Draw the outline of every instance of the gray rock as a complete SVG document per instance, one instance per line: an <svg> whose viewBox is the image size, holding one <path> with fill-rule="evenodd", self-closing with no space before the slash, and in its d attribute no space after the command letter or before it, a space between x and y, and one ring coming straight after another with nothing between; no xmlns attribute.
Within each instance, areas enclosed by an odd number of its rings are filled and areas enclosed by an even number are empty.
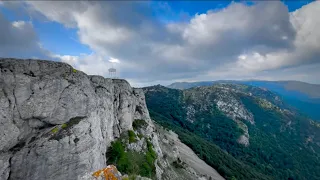
<svg viewBox="0 0 320 180"><path fill-rule="evenodd" d="M10 161L9 163L11 155L12 154L7 153L4 153L0 154L0 178L1 180L4 179L8 179L10 171Z"/></svg>
<svg viewBox="0 0 320 180"><path fill-rule="evenodd" d="M157 168L157 172L158 170L162 177L157 179L170 180L174 179L195 180L199 179L207 180L211 178L213 180L224 180L224 178L214 169L208 165L195 154L189 147L184 144L179 140L178 135L171 131L167 131L160 126L156 126L158 133L158 138L162 140L158 141L163 154L166 156L158 159ZM173 162L179 162L179 160L182 167L180 168L173 166Z"/></svg>
<svg viewBox="0 0 320 180"><path fill-rule="evenodd" d="M87 174L106 167L106 151L111 142L123 132L132 129L132 123L135 118L144 119L151 123L142 90L132 88L125 80L115 79L108 79L98 76L89 76L80 71L74 70L69 64L48 61L32 60L0 59L0 137L0 180L18 180L22 179L33 180L53 179L58 180L65 180L80 179Z"/></svg>

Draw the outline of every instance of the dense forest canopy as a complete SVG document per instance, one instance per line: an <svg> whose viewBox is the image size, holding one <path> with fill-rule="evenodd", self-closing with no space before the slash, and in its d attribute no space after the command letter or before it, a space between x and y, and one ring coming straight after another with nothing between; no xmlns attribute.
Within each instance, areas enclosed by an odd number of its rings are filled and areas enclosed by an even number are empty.
<svg viewBox="0 0 320 180"><path fill-rule="evenodd" d="M171 89L161 86L154 86L145 88L147 105L151 116L153 120L165 127L176 132L181 140L195 151L197 155L217 170L222 175L228 179L320 179L320 127L318 123L307 118L283 102L276 94L267 90L245 85L219 84L214 86L193 88L186 90L181 90ZM250 145L246 147L236 141L243 132L236 122L218 108L215 101L221 94L221 87L229 95L234 97L254 116L254 124L241 120L247 126L250 137ZM193 106L194 121L188 120L188 112L190 115L189 105Z"/></svg>

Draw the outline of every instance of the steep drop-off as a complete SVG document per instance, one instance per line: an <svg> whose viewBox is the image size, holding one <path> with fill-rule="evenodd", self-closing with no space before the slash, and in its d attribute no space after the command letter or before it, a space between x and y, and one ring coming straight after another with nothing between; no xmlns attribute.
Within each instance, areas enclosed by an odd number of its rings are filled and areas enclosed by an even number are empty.
<svg viewBox="0 0 320 180"><path fill-rule="evenodd" d="M108 150L112 142L132 129L132 122L137 119L145 121L148 125L139 132L144 132L138 142L130 144L125 148L139 151L139 147L145 146L146 139L150 140L152 149L157 153L157 159L155 163L157 179L172 179L172 176L163 173L169 172L172 166L163 156L155 126L151 120L145 102L145 98L142 90L132 88L125 80L117 79L107 79L100 76L89 76L65 63L37 60L0 59L0 180L76 180L93 178L92 173L107 166L108 158ZM209 176L195 173L191 175L187 173L182 179L189 176L196 179ZM224 179L217 174L215 179ZM138 129L133 132L138 133ZM136 144L141 141L140 145Z"/></svg>
<svg viewBox="0 0 320 180"><path fill-rule="evenodd" d="M145 93L147 105L152 119L163 126L176 132L183 143L187 144L201 158L227 179L320 179L320 124L308 118L291 108L290 105L286 104L279 95L265 89L251 86L235 84L228 84L222 83L209 86L196 87L184 90L171 89L160 85L143 88Z"/></svg>

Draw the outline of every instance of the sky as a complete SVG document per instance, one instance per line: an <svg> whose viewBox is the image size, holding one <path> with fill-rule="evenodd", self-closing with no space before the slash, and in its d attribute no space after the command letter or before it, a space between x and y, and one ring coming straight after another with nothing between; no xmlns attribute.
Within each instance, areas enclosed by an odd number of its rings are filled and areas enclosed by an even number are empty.
<svg viewBox="0 0 320 180"><path fill-rule="evenodd" d="M139 87L159 84L166 85L179 81L238 80L252 79L271 80L295 80L320 84L320 10L320 1L231 1L122 1L0 1L0 57L27 58L44 59L65 62L86 73L108 77L108 69L112 67L117 69L117 76L128 80L132 86Z"/></svg>

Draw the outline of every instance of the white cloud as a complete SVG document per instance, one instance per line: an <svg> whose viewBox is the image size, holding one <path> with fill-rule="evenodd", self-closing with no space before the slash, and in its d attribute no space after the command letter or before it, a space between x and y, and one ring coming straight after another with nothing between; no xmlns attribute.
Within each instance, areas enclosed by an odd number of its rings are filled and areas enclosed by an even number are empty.
<svg viewBox="0 0 320 180"><path fill-rule="evenodd" d="M239 58L235 65L240 68L244 68L245 70L256 71L270 70L289 67L307 64L320 63L320 59L318 58L320 55L320 31L316 30L320 28L320 20L318 17L320 14L320 2L316 2L301 8L290 14L290 21L293 25L295 29L296 33L295 38L293 42L293 49L288 50L288 49L281 50L270 52L264 55L262 55L257 52L252 52L245 55L247 58L243 59ZM287 37L283 38L287 40Z"/></svg>
<svg viewBox="0 0 320 180"><path fill-rule="evenodd" d="M246 60L247 56L245 55L241 55L237 57L239 58L237 59L242 60Z"/></svg>
<svg viewBox="0 0 320 180"><path fill-rule="evenodd" d="M76 67L80 70L86 72L87 74L94 75L108 76L107 73L109 68L111 67L109 62L103 57L96 54L91 54L82 57L80 62L79 63ZM93 62L95 63L92 63Z"/></svg>
<svg viewBox="0 0 320 180"><path fill-rule="evenodd" d="M117 59L112 57L109 59L109 62L114 63L119 63L121 62Z"/></svg>
<svg viewBox="0 0 320 180"><path fill-rule="evenodd" d="M51 57L60 59L61 61L69 64L73 66L77 66L79 62L79 56L63 55L52 55Z"/></svg>
<svg viewBox="0 0 320 180"><path fill-rule="evenodd" d="M33 26L32 22L28 21L18 21L10 22L0 13L0 57L7 57L26 58L35 57L44 58L48 58L46 50L42 48L39 42L38 37Z"/></svg>
<svg viewBox="0 0 320 180"><path fill-rule="evenodd" d="M107 71L108 73L108 69L112 66L110 61L105 59L104 57L97 54L91 53L93 54L82 54L79 56L64 55L52 54L51 57L53 58L60 59L61 61L69 64L75 68L84 72L85 72L90 75L95 75L108 76ZM114 59L112 60L116 60L118 59Z"/></svg>
<svg viewBox="0 0 320 180"><path fill-rule="evenodd" d="M166 23L153 17L149 2L126 2L122 1L112 2L108 1L84 2L27 1L29 11L34 11L52 21L61 23L68 28L76 28L80 42L90 47L94 53L87 55L72 56L66 55L55 55L63 61L72 64L77 68L91 74L105 75L112 61L122 63L115 63L120 73L120 77L129 79L136 84L145 84L159 82L166 82L184 79L195 80L202 80L251 78L263 76L278 79L274 74L285 77L294 77L294 72L298 71L299 67L308 67L319 64L320 35L319 2L313 2L292 13L288 13L287 7L279 1L272 1L258 2L251 6L247 6L241 3L233 3L229 6L221 10L216 10L194 15L188 22L176 22ZM307 74L314 73L304 68ZM308 80L307 76L298 76L304 79Z"/></svg>
<svg viewBox="0 0 320 180"><path fill-rule="evenodd" d="M16 21L12 22L12 25L16 28L22 29L26 26L26 22L24 21Z"/></svg>

